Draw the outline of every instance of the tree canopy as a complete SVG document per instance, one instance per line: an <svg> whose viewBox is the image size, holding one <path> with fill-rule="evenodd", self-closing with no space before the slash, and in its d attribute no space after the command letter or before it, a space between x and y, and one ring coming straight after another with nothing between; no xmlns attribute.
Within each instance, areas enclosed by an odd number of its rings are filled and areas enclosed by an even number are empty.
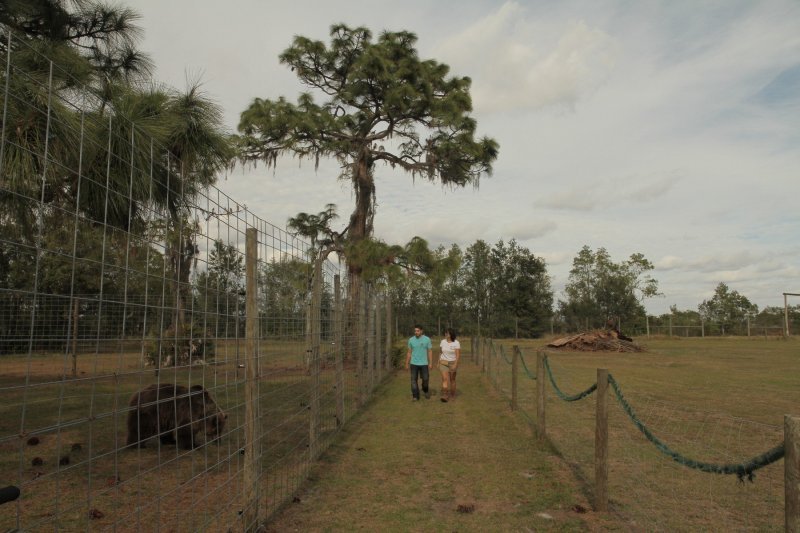
<svg viewBox="0 0 800 533"><path fill-rule="evenodd" d="M573 260L573 264L565 289L566 300L559 302L559 312L567 323L581 327L588 324L592 327L603 326L610 317L628 320L643 316L645 312L642 303L644 299L658 295L658 282L648 272L654 269L653 264L640 253L634 253L627 260L617 263L613 261L606 249L601 247L595 252L589 246L584 246Z"/></svg>
<svg viewBox="0 0 800 533"><path fill-rule="evenodd" d="M758 313L758 306L750 302L746 297L735 290L731 290L726 283L720 282L715 289L714 295L697 306L701 316L705 319L719 324L724 332L725 329L734 323L744 321L747 317L754 318Z"/></svg>
<svg viewBox="0 0 800 533"><path fill-rule="evenodd" d="M383 32L375 41L370 29L339 24L331 27L329 44L298 35L279 60L294 71L302 84L314 92L301 93L295 105L282 97L275 100L256 98L241 115L239 145L242 160L252 162L263 161L273 166L280 155L289 154L318 161L324 157L336 159L342 167L341 178L351 181L357 203L347 226L347 237L357 241L372 235L375 191L374 174L376 165L380 163L404 170L414 176L454 186L477 185L482 174L490 174L498 152L498 143L489 137L475 138L477 122L471 117L470 78L449 76L449 66L433 60L421 60L415 48L417 37L411 32ZM322 101L317 103L314 95L321 95Z"/></svg>

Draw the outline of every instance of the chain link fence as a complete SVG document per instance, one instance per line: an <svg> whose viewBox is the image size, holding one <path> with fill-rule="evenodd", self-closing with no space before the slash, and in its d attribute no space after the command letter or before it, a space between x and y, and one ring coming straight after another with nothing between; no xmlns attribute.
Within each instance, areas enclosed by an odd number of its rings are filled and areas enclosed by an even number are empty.
<svg viewBox="0 0 800 533"><path fill-rule="evenodd" d="M254 530L295 494L319 454L389 372L391 339L386 301L380 287L370 287L349 277L337 262L323 258L309 244L262 219L214 186L198 186L182 161L127 119L125 111L104 102L28 43L2 35L0 173L0 485L18 485L22 497L0 507L0 530L224 531L233 529Z"/></svg>

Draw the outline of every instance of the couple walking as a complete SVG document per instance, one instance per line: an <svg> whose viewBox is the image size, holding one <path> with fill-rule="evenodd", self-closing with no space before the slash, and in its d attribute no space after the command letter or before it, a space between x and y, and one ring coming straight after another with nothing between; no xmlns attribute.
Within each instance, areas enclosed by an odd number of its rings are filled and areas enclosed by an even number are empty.
<svg viewBox="0 0 800 533"><path fill-rule="evenodd" d="M420 397L420 392L418 380L422 378L422 390L426 399L430 399L429 384L429 369L433 369L432 346L430 338L424 335L423 328L415 324L414 331L414 336L409 339L405 369L410 369L412 400L417 402ZM456 373L460 355L460 344L456 337L456 333L451 327L446 330L445 338L441 341L438 368L442 377L441 395L440 399L443 403L455 398L456 390Z"/></svg>

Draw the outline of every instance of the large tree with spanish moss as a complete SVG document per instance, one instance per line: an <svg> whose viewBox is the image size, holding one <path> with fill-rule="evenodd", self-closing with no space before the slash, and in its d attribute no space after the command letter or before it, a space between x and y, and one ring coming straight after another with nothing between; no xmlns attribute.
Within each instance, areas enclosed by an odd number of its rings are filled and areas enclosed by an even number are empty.
<svg viewBox="0 0 800 533"><path fill-rule="evenodd" d="M281 97L275 100L256 98L242 114L239 125L241 158L247 162L263 161L272 166L282 154L310 159L318 165L320 158L332 158L341 165L340 178L351 182L355 197L355 206L343 235L351 245L366 241L372 235L375 210L375 171L381 164L400 169L413 176L451 186L477 186L482 175L491 174L492 165L498 154L498 143L489 137L476 138L476 121L471 116L470 78L449 75L449 66L433 60L420 60L416 47L417 36L407 31L383 32L376 40L367 28L332 25L329 43L298 36L280 56L280 61L291 68L310 92L303 92L294 104ZM358 281L364 266L347 259L351 283Z"/></svg>

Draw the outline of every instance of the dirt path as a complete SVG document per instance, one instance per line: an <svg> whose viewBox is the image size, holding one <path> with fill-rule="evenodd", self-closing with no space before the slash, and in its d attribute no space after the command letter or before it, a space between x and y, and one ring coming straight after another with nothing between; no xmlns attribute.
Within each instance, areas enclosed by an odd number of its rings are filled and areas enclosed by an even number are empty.
<svg viewBox="0 0 800 533"><path fill-rule="evenodd" d="M429 400L411 401L407 373L401 371L376 393L376 399L362 415L350 422L341 438L323 457L305 488L269 525L269 531L533 531L548 530L573 531L618 528L613 518L594 515L576 483L565 466L543 446L538 445L527 427L488 386L475 366L465 362L459 372L459 398L443 404L435 392ZM438 389L438 380L431 379L433 388Z"/></svg>

